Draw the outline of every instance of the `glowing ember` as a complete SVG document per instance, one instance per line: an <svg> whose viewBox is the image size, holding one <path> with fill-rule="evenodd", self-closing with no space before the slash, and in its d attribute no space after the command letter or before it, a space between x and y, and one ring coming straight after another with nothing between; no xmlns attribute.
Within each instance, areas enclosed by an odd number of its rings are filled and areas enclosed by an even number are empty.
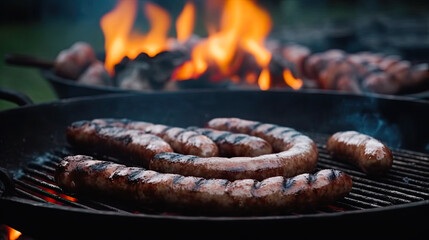
<svg viewBox="0 0 429 240"><path fill-rule="evenodd" d="M303 81L301 79L295 78L294 77L288 68L283 71L283 77L286 83L287 84L292 88L295 90L297 90L301 88L303 84Z"/></svg>
<svg viewBox="0 0 429 240"><path fill-rule="evenodd" d="M150 56L154 56L162 51L167 50L167 36L171 23L170 15L163 9L157 5L149 2L144 4L144 12L150 23L150 29L147 34L143 34L136 31L132 31L137 12L137 0L120 0L114 10L113 10L102 17L100 24L105 37L105 49L106 53L105 66L108 72L113 76L114 70L114 66L118 63L125 57L132 59L136 58L142 52Z"/></svg>

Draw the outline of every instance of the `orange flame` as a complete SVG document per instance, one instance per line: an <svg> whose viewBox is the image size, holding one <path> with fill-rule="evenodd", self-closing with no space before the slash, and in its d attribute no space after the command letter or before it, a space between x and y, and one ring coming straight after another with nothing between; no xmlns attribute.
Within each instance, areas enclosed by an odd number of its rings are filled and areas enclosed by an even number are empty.
<svg viewBox="0 0 429 240"><path fill-rule="evenodd" d="M11 240L15 240L19 238L22 234L22 233L8 226L5 226L7 231L8 231L9 238L7 239Z"/></svg>
<svg viewBox="0 0 429 240"><path fill-rule="evenodd" d="M270 88L271 82L270 72L269 72L268 68L264 68L261 72L259 77L258 80L258 84L261 90L268 90Z"/></svg>
<svg viewBox="0 0 429 240"><path fill-rule="evenodd" d="M298 78L294 78L294 77L289 69L285 69L283 72L283 77L287 85L288 85L295 90L297 90L301 88L303 84L303 82L302 80Z"/></svg>
<svg viewBox="0 0 429 240"><path fill-rule="evenodd" d="M211 28L208 38L198 43L194 48L191 55L191 60L179 67L173 75L174 80L182 80L196 78L200 76L211 66L215 65L220 72L225 76L234 79L236 74L231 66L240 51L246 51L253 55L259 66L263 69L259 78L258 83L263 84L260 88L264 90L268 89L270 85L270 81L268 65L271 60L271 53L264 46L265 39L271 29L272 22L268 13L257 6L253 1L247 0L226 0L223 10L219 30L215 31Z"/></svg>
<svg viewBox="0 0 429 240"><path fill-rule="evenodd" d="M191 2L187 2L177 20L176 19L176 24L177 40L181 43L183 43L192 35L194 26L195 18L195 7L193 3Z"/></svg>
<svg viewBox="0 0 429 240"><path fill-rule="evenodd" d="M150 56L154 56L160 52L167 49L167 36L171 23L170 15L163 9L157 5L149 2L144 4L144 12L150 23L150 29L147 34L143 34L136 31L132 31L137 12L137 0L120 0L117 5L113 10L102 17L100 23L105 39L105 50L106 54L105 65L107 71L113 76L114 70L114 66L122 60L125 56L133 59L143 52Z"/></svg>

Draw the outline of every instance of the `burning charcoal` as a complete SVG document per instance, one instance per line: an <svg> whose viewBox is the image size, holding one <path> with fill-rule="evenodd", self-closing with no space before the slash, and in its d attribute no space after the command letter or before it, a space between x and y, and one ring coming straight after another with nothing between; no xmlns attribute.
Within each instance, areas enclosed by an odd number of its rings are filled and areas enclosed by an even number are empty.
<svg viewBox="0 0 429 240"><path fill-rule="evenodd" d="M133 60L125 58L118 64L115 67L115 74L116 72L115 80L118 86L125 89L136 90L153 90L164 89L168 82L168 88L173 88L174 84L170 82L172 74L175 68L181 64L187 59L184 53L179 51L162 52L153 57L148 56L146 53L141 53Z"/></svg>
<svg viewBox="0 0 429 240"><path fill-rule="evenodd" d="M74 80L78 78L82 73L90 64L96 60L96 57L94 51L91 46L87 43L83 42L77 42L71 46L71 47L60 52L56 58L55 63L55 73L59 76L70 79Z"/></svg>
<svg viewBox="0 0 429 240"><path fill-rule="evenodd" d="M111 86L113 85L112 80L106 70L103 63L102 62L97 60L97 61L93 62L78 79L77 82L80 83L88 85L97 86Z"/></svg>

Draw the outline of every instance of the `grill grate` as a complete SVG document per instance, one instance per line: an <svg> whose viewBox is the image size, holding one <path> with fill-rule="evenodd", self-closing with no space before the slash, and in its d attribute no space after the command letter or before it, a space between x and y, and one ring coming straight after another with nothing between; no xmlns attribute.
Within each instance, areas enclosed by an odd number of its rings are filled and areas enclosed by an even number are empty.
<svg viewBox="0 0 429 240"><path fill-rule="evenodd" d="M320 207L307 213L325 213L343 211L349 211L376 208L425 200L429 198L429 155L403 150L393 150L394 160L391 170L385 176L379 177L370 177L353 166L335 160L328 154L324 145L318 143L319 155L317 169L332 168L338 169L345 172L350 175L353 181L353 186L352 190L348 196L327 206ZM22 170L22 174L14 179L16 187L16 196L43 203L61 205L76 208L95 210L112 211L127 214L143 213L160 214L167 214L169 213L158 212L152 209L132 206L124 206L117 202L106 202L106 200L96 199L89 199L79 196L79 198L65 194L55 183L53 175L56 166L61 160L65 156L74 154L72 149L61 148L39 156L36 161L30 163Z"/></svg>

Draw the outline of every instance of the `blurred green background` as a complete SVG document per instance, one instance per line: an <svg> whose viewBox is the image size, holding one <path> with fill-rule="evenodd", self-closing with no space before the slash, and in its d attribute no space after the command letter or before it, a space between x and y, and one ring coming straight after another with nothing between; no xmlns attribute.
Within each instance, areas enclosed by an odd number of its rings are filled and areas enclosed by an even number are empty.
<svg viewBox="0 0 429 240"><path fill-rule="evenodd" d="M116 0L66 0L62 1L54 0L2 0L0 4L0 55L2 59L0 63L0 88L16 90L25 93L37 103L57 100L55 93L47 81L41 77L38 69L6 65L3 60L4 54L18 53L53 60L61 50L67 48L77 41L85 41L91 44L97 52L103 51L104 40L99 25L99 18L114 7ZM395 1L351 0L347 1L331 0L273 0L271 1L259 1L272 15L274 26L272 33L280 33L285 29L308 27L319 28L328 22L336 21L347 23L350 19L363 18L370 15L385 14L391 16L409 14L427 14L428 6L427 1L410 0L406 1ZM165 8L171 13L173 22L186 1L182 0L178 1L154 1ZM204 10L198 10L198 20L195 32L200 35L205 35L203 18ZM0 100L0 110L15 107L14 105ZM140 16L137 20L138 24L144 29L146 25L144 18ZM200 8L204 7L205 1L195 1Z"/></svg>

